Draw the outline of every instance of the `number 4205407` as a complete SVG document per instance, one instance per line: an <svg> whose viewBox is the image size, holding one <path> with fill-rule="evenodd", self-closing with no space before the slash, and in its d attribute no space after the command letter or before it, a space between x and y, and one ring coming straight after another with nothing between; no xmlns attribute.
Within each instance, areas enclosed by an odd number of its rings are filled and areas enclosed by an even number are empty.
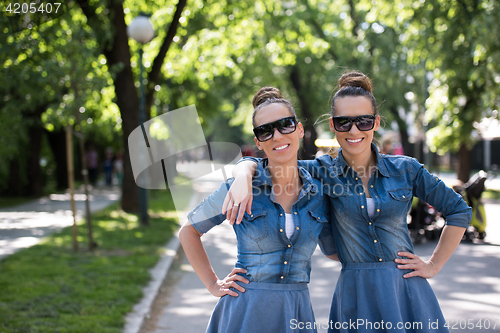
<svg viewBox="0 0 500 333"><path fill-rule="evenodd" d="M4 11L13 14L39 13L57 13L62 3L42 3L41 4L35 3L9 3Z"/></svg>

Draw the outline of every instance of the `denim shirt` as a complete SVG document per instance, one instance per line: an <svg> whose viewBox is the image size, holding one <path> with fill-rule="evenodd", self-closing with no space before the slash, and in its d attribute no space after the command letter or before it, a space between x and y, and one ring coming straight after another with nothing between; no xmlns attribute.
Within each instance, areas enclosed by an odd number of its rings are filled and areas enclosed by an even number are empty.
<svg viewBox="0 0 500 333"><path fill-rule="evenodd" d="M263 160L259 164L256 174L252 182L253 192L252 215L245 214L241 223L233 225L237 240L238 257L236 266L247 270L247 274L241 274L251 282L262 282L287 284L309 282L311 266L311 258L320 238L331 238L332 231L328 216L328 201L321 191L321 183L313 178L304 168L299 168L299 174L303 183L298 199L292 206L292 212L294 227L294 232L290 238L286 237L285 216L285 211L276 201L269 172L264 166L267 160ZM225 220L225 215L221 214L222 204L229 188L234 179L230 178L227 182L222 184L215 192L203 200L188 216L188 220L198 232L205 233Z"/></svg>
<svg viewBox="0 0 500 333"><path fill-rule="evenodd" d="M407 226L407 217L414 196L419 198L435 207L446 218L446 224L466 228L470 222L472 215L471 210L459 194L447 186L437 177L429 173L416 159L405 156L379 155L376 145L372 144L372 149L376 154L377 161L368 183L368 190L374 201L375 208L372 217L368 216L366 196L361 178L345 161L340 150L337 159L327 155L308 161L299 161L299 166L307 168L314 178L321 179L325 193L330 197L332 233L331 239L322 238L325 245L321 247L325 254L334 254L333 244L336 244L340 261L346 263L381 262L392 261L400 256L396 255L398 251L414 252Z"/></svg>

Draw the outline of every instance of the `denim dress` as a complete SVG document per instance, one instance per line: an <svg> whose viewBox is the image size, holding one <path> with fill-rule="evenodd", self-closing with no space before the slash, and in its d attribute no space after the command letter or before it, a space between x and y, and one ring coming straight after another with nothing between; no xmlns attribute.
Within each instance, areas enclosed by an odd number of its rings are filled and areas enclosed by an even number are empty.
<svg viewBox="0 0 500 333"><path fill-rule="evenodd" d="M325 245L321 248L326 255L337 252L342 264L342 269L334 294L330 313L329 332L448 332L438 301L427 280L420 277L402 278L409 270L400 270L394 261L399 251L414 252L412 243L408 232L406 219L414 196L419 198L430 204L443 214L447 224L466 228L471 220L471 210L459 195L430 173L416 159L404 156L380 155L374 143L371 150L376 153L377 161L375 170L367 170L371 175L368 185L368 190L375 205L373 215L369 216L367 209L367 199L360 176L344 161L341 151L336 159L326 155L311 161L299 161L299 166L307 168L314 178L321 179L325 193L329 196L332 231L330 238L321 238ZM336 251L332 248L331 244L336 244Z"/></svg>
<svg viewBox="0 0 500 333"><path fill-rule="evenodd" d="M241 224L234 224L233 228L237 239L237 262L235 266L246 269L247 273L243 274L251 283L243 285L246 291L242 293L234 289L240 296L234 297L227 295L221 297L212 314L207 330L211 333L257 332L267 333L316 332L314 315L307 285L310 279L311 257L322 237L331 241L332 233L328 215L328 202L322 191L320 182L312 178L304 168L298 168L303 185L298 200L292 205L292 214L294 227L292 235L288 239L286 232L285 211L276 201L274 191L269 172L265 167L267 160L262 160L253 181L253 190L252 215L245 214ZM205 233L225 220L225 216L220 213L223 201L234 179L230 179L219 187L214 193L203 200L188 216L188 220L198 232Z"/></svg>

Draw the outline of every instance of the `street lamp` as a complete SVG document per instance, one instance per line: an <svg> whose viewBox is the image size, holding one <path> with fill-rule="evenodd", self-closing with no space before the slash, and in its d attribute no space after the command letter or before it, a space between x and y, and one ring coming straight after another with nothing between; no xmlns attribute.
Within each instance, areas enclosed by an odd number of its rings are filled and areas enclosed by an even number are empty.
<svg viewBox="0 0 500 333"><path fill-rule="evenodd" d="M140 46L139 54L140 76L139 75L140 89L139 118L139 122L142 127L146 120L145 107L145 97L143 71L143 45L151 41L154 36L154 30L148 16L141 12L131 23L127 28L127 35L139 43L144 44ZM140 187L140 221L142 225L149 225L149 219L147 211L148 205L147 189ZM146 158L146 155L141 157Z"/></svg>

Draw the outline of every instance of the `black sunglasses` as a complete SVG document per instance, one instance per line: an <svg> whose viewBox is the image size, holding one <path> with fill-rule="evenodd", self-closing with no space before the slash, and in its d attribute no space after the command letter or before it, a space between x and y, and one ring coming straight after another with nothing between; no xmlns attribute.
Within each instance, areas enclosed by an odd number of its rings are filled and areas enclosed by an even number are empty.
<svg viewBox="0 0 500 333"><path fill-rule="evenodd" d="M258 141L263 142L270 140L273 136L275 127L281 134L288 134L292 133L296 130L297 122L296 118L294 116L290 116L277 120L273 122L261 125L254 128L253 131Z"/></svg>
<svg viewBox="0 0 500 333"><path fill-rule="evenodd" d="M361 131L368 131L374 128L375 121L376 115L364 115L362 116L352 117L348 117L340 116L332 117L334 127L336 131L341 132L347 132L351 130L353 124L356 124L357 128Z"/></svg>

